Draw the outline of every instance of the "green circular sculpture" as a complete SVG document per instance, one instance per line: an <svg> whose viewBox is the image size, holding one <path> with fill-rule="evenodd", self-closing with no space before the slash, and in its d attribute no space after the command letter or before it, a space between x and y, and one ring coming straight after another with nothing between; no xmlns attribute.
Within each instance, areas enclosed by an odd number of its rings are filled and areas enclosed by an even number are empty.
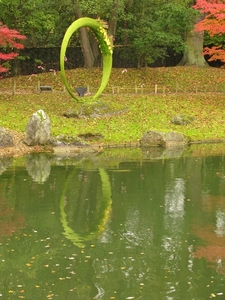
<svg viewBox="0 0 225 300"><path fill-rule="evenodd" d="M66 51L68 44L71 37L75 31L82 27L87 27L91 29L98 41L99 45L103 58L103 69L102 80L99 89L93 97L95 99L102 93L106 86L108 82L110 75L112 67L112 55L113 51L112 42L108 36L106 29L107 27L106 23L99 19L95 19L84 17L73 22L68 28L64 36L61 47L60 58L60 64L62 79L65 86L69 93L75 100L80 101L80 99L75 96L68 83L66 79L64 64L65 63Z"/></svg>

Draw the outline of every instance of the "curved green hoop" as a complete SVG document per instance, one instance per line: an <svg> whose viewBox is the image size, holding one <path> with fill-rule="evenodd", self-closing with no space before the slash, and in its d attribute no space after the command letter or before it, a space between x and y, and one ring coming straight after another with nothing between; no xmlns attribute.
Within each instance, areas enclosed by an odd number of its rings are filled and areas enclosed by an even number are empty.
<svg viewBox="0 0 225 300"><path fill-rule="evenodd" d="M64 36L61 47L60 56L60 62L61 74L63 82L66 88L69 93L77 102L81 100L75 96L68 83L66 79L65 70L64 66L67 46L70 39L74 32L78 30L81 27L89 27L92 31L98 40L100 49L102 53L103 59L103 69L102 80L99 89L93 97L94 99L98 97L103 91L108 83L112 67L112 43L109 38L107 34L106 27L104 22L98 19L94 19L86 17L77 20L72 23L68 28Z"/></svg>

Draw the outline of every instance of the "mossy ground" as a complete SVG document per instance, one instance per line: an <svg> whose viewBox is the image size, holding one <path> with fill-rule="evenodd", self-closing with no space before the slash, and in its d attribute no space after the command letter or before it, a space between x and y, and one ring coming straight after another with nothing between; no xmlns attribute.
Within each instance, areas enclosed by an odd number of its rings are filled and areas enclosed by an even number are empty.
<svg viewBox="0 0 225 300"><path fill-rule="evenodd" d="M71 109L77 110L83 104L75 102L68 93L64 90L59 72L55 75L51 72L43 73L36 76L21 76L16 78L0 79L0 107L1 113L0 126L23 133L32 114L41 108L50 116L53 136L61 135L76 136L89 133L100 134L104 136L98 143L107 144L116 144L137 143L146 130L173 131L183 133L195 141L202 140L223 140L225 136L225 92L225 74L223 69L210 68L174 67L172 68L150 68L138 70L134 69L113 69L109 84L107 88L98 100L111 106L115 110L129 107L129 110L121 114L110 115L100 118L85 118L77 119L64 117L63 113ZM98 89L101 78L101 69L95 69L91 70L77 69L75 70L67 71L68 81L72 86L89 86L91 90ZM188 125L182 126L171 124L171 118L177 114L192 116L196 119ZM54 92L45 92L39 93L36 89L39 84L52 86ZM16 81L15 95L12 95L12 88L14 80ZM83 97L83 102L91 101L91 97ZM112 94L112 90L120 92ZM157 94L154 93L157 85ZM92 139L92 143L97 142Z"/></svg>

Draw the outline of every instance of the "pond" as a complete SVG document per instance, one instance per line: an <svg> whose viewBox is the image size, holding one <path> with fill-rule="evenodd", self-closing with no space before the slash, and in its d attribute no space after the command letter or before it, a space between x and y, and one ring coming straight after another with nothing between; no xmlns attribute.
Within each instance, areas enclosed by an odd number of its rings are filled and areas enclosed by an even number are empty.
<svg viewBox="0 0 225 300"><path fill-rule="evenodd" d="M93 157L66 157L43 154L34 155L30 154L20 159L5 158L0 161L0 299L76 299L80 300L87 299L193 299L197 300L213 298L225 299L225 157L221 154L206 156L199 151L166 156L152 155L147 151L132 157L123 153L129 153L122 149L115 155L111 152Z"/></svg>

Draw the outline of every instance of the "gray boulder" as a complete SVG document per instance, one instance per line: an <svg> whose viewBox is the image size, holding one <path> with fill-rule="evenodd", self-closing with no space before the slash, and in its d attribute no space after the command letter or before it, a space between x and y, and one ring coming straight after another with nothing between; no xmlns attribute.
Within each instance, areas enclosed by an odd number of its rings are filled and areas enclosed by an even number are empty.
<svg viewBox="0 0 225 300"><path fill-rule="evenodd" d="M14 145L13 138L4 128L0 127L0 148L7 147L13 147Z"/></svg>
<svg viewBox="0 0 225 300"><path fill-rule="evenodd" d="M125 113L129 111L129 108L127 108L115 109L112 105L100 102L96 102L92 103L85 103L80 106L77 110L70 109L62 114L66 117L69 118L95 118L108 117Z"/></svg>
<svg viewBox="0 0 225 300"><path fill-rule="evenodd" d="M51 133L50 131L51 123L49 118L43 110L38 110L37 112L33 114L27 125L26 129L24 142L29 146L40 145L45 145L49 143L51 138Z"/></svg>
<svg viewBox="0 0 225 300"><path fill-rule="evenodd" d="M140 141L141 146L143 147L158 146L164 147L177 146L175 147L181 146L179 147L186 145L190 142L190 139L182 134L180 133L173 132L169 132L163 133L165 132L151 131L146 131Z"/></svg>
<svg viewBox="0 0 225 300"><path fill-rule="evenodd" d="M190 123L195 120L195 118L191 116L183 115L176 115L175 117L174 115L171 121L173 124L178 125L186 125Z"/></svg>

